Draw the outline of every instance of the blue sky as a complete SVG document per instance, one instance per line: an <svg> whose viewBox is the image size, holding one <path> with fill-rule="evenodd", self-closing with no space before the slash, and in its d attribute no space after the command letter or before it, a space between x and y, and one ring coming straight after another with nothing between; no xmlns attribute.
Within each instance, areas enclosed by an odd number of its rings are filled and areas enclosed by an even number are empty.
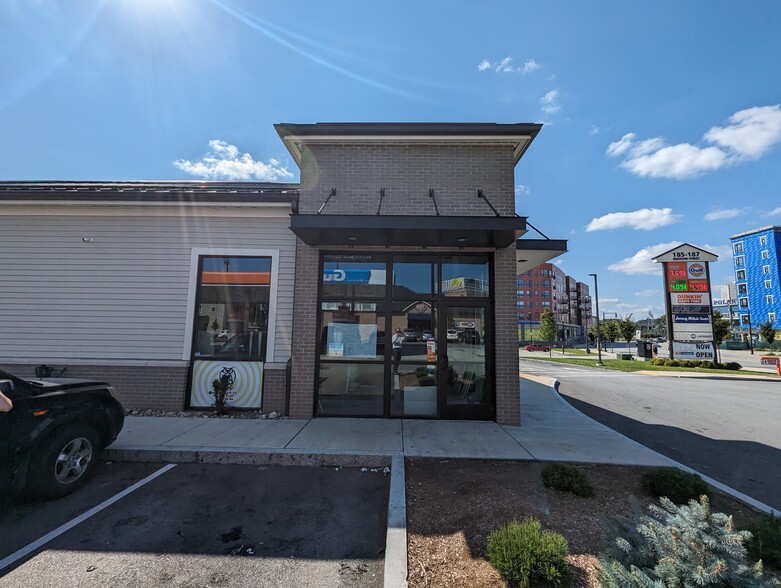
<svg viewBox="0 0 781 588"><path fill-rule="evenodd" d="M663 313L662 276L648 258L683 241L704 247L723 257L711 270L716 287L731 278L730 234L781 222L781 3L775 1L739 2L420 2L181 0L4 0L0 5L0 180L228 179L298 181L298 170L271 126L278 122L380 121L542 122L546 125L515 171L518 211L550 237L569 239L570 252L557 261L563 270L583 281L598 271L601 310L642 318Z"/></svg>

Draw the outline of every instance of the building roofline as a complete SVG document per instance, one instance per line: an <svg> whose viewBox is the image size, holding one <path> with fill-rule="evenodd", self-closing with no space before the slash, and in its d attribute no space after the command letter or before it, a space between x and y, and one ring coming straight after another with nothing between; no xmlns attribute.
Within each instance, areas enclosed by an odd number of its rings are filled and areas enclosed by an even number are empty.
<svg viewBox="0 0 781 588"><path fill-rule="evenodd" d="M44 201L71 201L92 202L96 201L133 202L203 202L240 203L289 202L299 197L299 185L291 183L247 182L177 181L9 181L0 183L0 201L17 201L21 202Z"/></svg>
<svg viewBox="0 0 781 588"><path fill-rule="evenodd" d="M767 226L740 233L734 235L729 238L733 239L742 237L757 233L766 231L773 230L781 232L781 226L774 225Z"/></svg>
<svg viewBox="0 0 781 588"><path fill-rule="evenodd" d="M459 143L473 142L496 143L505 141L514 143L514 161L516 165L543 126L538 123L516 123L510 124L486 123L320 123L309 124L281 123L273 125L295 161L300 167L301 161L301 146L307 143L412 142Z"/></svg>

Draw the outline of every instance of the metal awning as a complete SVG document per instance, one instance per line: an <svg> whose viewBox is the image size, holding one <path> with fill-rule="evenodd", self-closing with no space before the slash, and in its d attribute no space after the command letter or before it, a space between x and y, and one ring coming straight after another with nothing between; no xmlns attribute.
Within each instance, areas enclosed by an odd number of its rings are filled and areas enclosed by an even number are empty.
<svg viewBox="0 0 781 588"><path fill-rule="evenodd" d="M516 247L517 274L523 273L541 264L549 261L567 252L567 240L547 239L517 239Z"/></svg>
<svg viewBox="0 0 781 588"><path fill-rule="evenodd" d="M468 216L360 215L292 214L290 228L305 243L312 246L378 246L401 247L447 247L476 248L480 247L505 248L527 232L526 217Z"/></svg>

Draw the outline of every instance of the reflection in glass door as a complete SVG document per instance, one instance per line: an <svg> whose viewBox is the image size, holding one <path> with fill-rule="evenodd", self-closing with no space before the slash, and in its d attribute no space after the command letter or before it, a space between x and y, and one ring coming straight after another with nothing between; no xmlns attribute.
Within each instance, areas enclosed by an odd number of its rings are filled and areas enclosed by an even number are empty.
<svg viewBox="0 0 781 588"><path fill-rule="evenodd" d="M468 305L453 302L446 304L443 314L444 326L444 349L440 357L440 417L452 419L478 419L483 420L492 418L493 408L493 395L491 391L492 375L489 362L491 337L490 328L490 307L487 302L475 301Z"/></svg>

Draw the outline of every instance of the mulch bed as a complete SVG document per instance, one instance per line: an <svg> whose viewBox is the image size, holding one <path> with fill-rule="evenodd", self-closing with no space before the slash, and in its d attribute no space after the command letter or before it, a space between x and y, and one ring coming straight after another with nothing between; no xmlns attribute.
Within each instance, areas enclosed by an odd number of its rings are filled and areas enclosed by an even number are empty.
<svg viewBox="0 0 781 588"><path fill-rule="evenodd" d="M485 557L486 542L489 534L502 524L532 516L540 520L544 528L560 533L568 540L576 587L596 587L595 570L598 556L616 535L615 519L619 516L630 517L633 513L631 497L636 497L635 504L644 507L655 500L643 491L640 480L644 468L603 465L579 465L595 486L596 495L592 498L581 498L569 493L545 489L541 480L542 462L415 459L406 461L407 494L409 586L413 588L432 587L503 587L504 583ZM712 510L734 514L736 522L747 519L756 514L749 507L729 497L714 493L711 499Z"/></svg>

